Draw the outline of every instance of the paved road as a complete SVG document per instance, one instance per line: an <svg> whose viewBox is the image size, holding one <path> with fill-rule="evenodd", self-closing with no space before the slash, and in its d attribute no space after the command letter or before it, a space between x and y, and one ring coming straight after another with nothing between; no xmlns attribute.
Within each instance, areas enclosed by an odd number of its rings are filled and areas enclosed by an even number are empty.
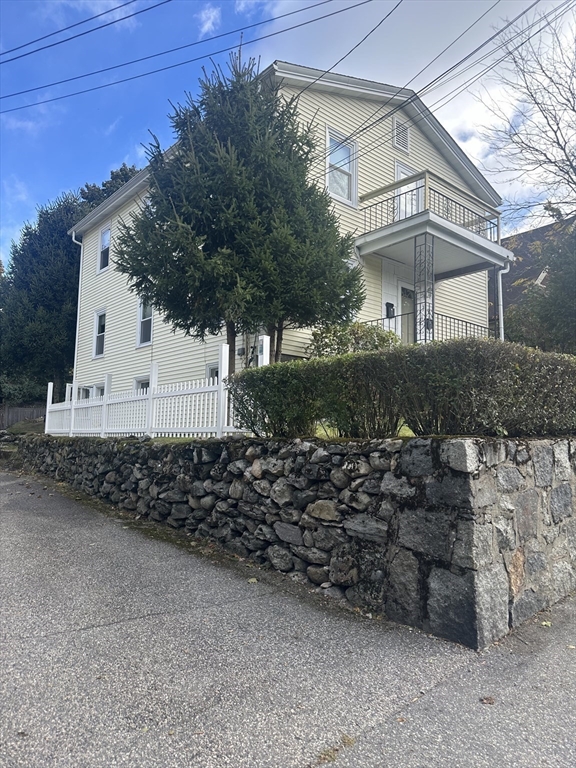
<svg viewBox="0 0 576 768"><path fill-rule="evenodd" d="M490 766L574 768L576 764L576 598L570 598L481 655L400 626L341 611L278 574L264 574L214 562L213 558L144 535L121 519L109 517L34 480L6 474L0 475L0 604L1 608L0 733L1 767L124 768L306 768L328 764L340 768L480 768Z"/></svg>

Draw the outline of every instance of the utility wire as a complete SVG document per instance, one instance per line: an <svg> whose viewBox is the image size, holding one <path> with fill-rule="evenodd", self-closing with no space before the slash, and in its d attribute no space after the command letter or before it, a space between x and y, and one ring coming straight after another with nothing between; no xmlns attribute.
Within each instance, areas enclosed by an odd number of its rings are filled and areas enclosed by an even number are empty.
<svg viewBox="0 0 576 768"><path fill-rule="evenodd" d="M336 62L328 69L324 71L299 92L298 97L300 96L317 82L330 72L350 55L366 41L395 11L402 3L405 0L399 0L395 6L354 46L350 49ZM501 0L497 0L498 3Z"/></svg>
<svg viewBox="0 0 576 768"><path fill-rule="evenodd" d="M565 0L565 2L534 22L526 29L515 35L513 39L523 35L537 24L545 21L545 25L527 37L517 46L473 76L433 103L430 107L426 107L426 113L417 118L408 118L404 124L413 126L426 119L428 115L437 112L483 76L505 60L512 52L516 51L531 39L542 32L544 28L563 16L575 5L574 0ZM361 151L357 152L351 159L357 160L369 154L385 141L392 137L393 129L389 129L385 135L377 137ZM420 97L417 92L375 122L380 122L404 108L407 104ZM474 63L472 67L498 50L510 41L506 41ZM311 180L316 181L322 179L323 173ZM446 83L441 83L434 86L433 91ZM370 125L366 130L374 125Z"/></svg>
<svg viewBox="0 0 576 768"><path fill-rule="evenodd" d="M383 109L395 99L398 94L412 82L440 56L476 23L480 21L481 17L427 65L408 81L406 85L398 89L354 130L347 136L339 140L341 145L357 137L397 112L409 103L435 88L446 83L442 82L446 76L453 72L480 50L491 42L538 4L541 0L535 0L531 5L519 14L472 51L405 100L380 118L374 119ZM330 153L327 149L324 156L319 158L314 164L324 163ZM500 46L490 51L487 55L492 55ZM368 120L372 121L367 125Z"/></svg>
<svg viewBox="0 0 576 768"><path fill-rule="evenodd" d="M0 111L0 115L45 104L100 90L123 83L128 82L162 72L171 70L184 65L234 50L239 46L234 45L181 62L137 75L71 93ZM362 0L352 5L287 28L273 32L243 43L244 46L282 34L348 11L373 2L373 0Z"/></svg>
<svg viewBox="0 0 576 768"><path fill-rule="evenodd" d="M92 28L85 31L56 42L52 43L18 55L0 62L1 65L15 61L47 49L51 48L92 33L99 30L136 16L173 1L174 0L161 0L161 2L156 3L133 13Z"/></svg>
<svg viewBox="0 0 576 768"><path fill-rule="evenodd" d="M111 71L155 58L231 35L238 33L281 19L330 3L334 2L334 0L321 0L320 2L300 8L278 16L269 18L240 28L212 36L187 44L136 59L83 74L13 93L2 96L0 98L9 98L71 82Z"/></svg>
<svg viewBox="0 0 576 768"><path fill-rule="evenodd" d="M336 150L345 143L353 138L361 132L364 125L371 120L391 102L401 91L405 89L465 35L478 23L495 7L502 1L497 0L494 4L471 24L458 36L417 73L391 96L370 115L366 117L360 125L347 137L342 139L333 147L331 151ZM325 160L329 153L329 151L323 159Z"/></svg>
<svg viewBox="0 0 576 768"><path fill-rule="evenodd" d="M49 38L89 22L120 9L137 1L135 0L128 0L126 2L83 20L67 26L20 45L0 52L0 56L3 56Z"/></svg>

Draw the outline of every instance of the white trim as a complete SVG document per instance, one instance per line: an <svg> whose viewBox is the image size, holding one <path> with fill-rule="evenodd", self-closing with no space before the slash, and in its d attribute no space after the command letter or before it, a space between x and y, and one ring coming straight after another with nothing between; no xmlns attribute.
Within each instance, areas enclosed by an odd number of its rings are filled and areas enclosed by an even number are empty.
<svg viewBox="0 0 576 768"><path fill-rule="evenodd" d="M143 392L148 391L150 387L151 377L150 373L148 373L143 375L137 376L133 378L133 390L139 392ZM146 383L149 385L144 388L142 387L142 383Z"/></svg>
<svg viewBox="0 0 576 768"><path fill-rule="evenodd" d="M105 354L106 344L106 333L107 319L105 320L105 324L104 333L101 335L104 337L103 346L103 350L101 354L96 354L96 348L98 333L98 320L100 316L107 314L105 307L94 311L93 337L92 354L92 359L98 359L103 358Z"/></svg>
<svg viewBox="0 0 576 768"><path fill-rule="evenodd" d="M350 207L358 208L358 164L357 160L358 150L358 146L355 141L347 140L347 136L337 129L335 129L326 124L326 188L329 194L332 199ZM342 172L350 175L350 184L351 198L349 199L341 196L331 191L329 187L330 159L330 141L332 138L341 143L350 150L350 172L342 169Z"/></svg>
<svg viewBox="0 0 576 768"><path fill-rule="evenodd" d="M210 363L207 363L205 369L206 379L219 379L219 366L218 361ZM217 372L216 376L211 376L210 373L211 369L213 371L215 368Z"/></svg>
<svg viewBox="0 0 576 768"><path fill-rule="evenodd" d="M141 334L141 327L143 320L142 315L142 311L144 304L140 299L138 303L136 336L136 348L150 347L153 342L153 321L154 315L152 306L150 304L151 313L150 318L145 318L150 320L150 340L146 342L140 342Z"/></svg>
<svg viewBox="0 0 576 768"><path fill-rule="evenodd" d="M99 231L97 262L97 273L99 274L105 272L110 268L111 260L111 249L112 233L111 222L109 222L101 227ZM106 266L101 267L102 253L103 250L102 239L104 232L109 232L108 253L108 260Z"/></svg>

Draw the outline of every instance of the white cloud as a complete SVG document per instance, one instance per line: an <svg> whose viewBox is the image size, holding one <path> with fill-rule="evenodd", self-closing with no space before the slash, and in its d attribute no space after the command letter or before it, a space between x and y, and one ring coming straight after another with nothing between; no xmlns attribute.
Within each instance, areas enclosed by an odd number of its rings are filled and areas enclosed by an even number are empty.
<svg viewBox="0 0 576 768"><path fill-rule="evenodd" d="M271 4L266 0L235 0L235 13L239 14L243 14L250 15L259 7Z"/></svg>
<svg viewBox="0 0 576 768"><path fill-rule="evenodd" d="M103 131L103 136L108 137L115 131L121 120L121 118L119 117L107 126Z"/></svg>
<svg viewBox="0 0 576 768"><path fill-rule="evenodd" d="M196 16L200 23L200 32L199 37L203 37L205 35L213 32L220 26L221 20L221 10L219 6L214 6L208 3Z"/></svg>
<svg viewBox="0 0 576 768"><path fill-rule="evenodd" d="M10 207L15 203L29 202L30 199L28 190L25 183L12 174L12 175L3 180L2 184L4 204Z"/></svg>
<svg viewBox="0 0 576 768"><path fill-rule="evenodd" d="M138 25L137 17L129 18L124 21L120 20L140 9L140 2L114 10L120 3L116 0L52 0L43 4L41 13L46 18L51 18L60 26L66 24L72 12L83 18L88 18L108 11L112 11L94 22L97 26L112 21L120 22L112 26L113 29L135 29Z"/></svg>

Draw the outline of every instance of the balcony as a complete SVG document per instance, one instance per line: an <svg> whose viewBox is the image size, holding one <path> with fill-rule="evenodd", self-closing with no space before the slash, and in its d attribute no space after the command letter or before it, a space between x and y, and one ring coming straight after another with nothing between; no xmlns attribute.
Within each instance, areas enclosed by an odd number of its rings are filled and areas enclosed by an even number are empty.
<svg viewBox="0 0 576 768"><path fill-rule="evenodd" d="M434 313L432 327L428 329L432 340L439 341L461 338L494 338L496 333L493 329L468 321L438 313ZM403 344L415 343L415 313L411 312L395 316L368 321L364 324L371 326L376 326L386 331L393 331L400 339Z"/></svg>
<svg viewBox="0 0 576 768"><path fill-rule="evenodd" d="M428 210L443 219L467 230L494 243L500 243L500 213L481 201L431 172L425 171L376 190L362 197L362 202L378 197L382 199L362 209L364 217L364 233L372 232Z"/></svg>
<svg viewBox="0 0 576 768"><path fill-rule="evenodd" d="M486 202L430 171L424 171L371 191L361 197L363 220L363 232L356 240L357 251L361 257L370 254L382 256L390 261L414 267L414 239L426 235L434 238L434 281L439 281L487 269L494 266L502 268L513 255L500 245L500 213Z"/></svg>

